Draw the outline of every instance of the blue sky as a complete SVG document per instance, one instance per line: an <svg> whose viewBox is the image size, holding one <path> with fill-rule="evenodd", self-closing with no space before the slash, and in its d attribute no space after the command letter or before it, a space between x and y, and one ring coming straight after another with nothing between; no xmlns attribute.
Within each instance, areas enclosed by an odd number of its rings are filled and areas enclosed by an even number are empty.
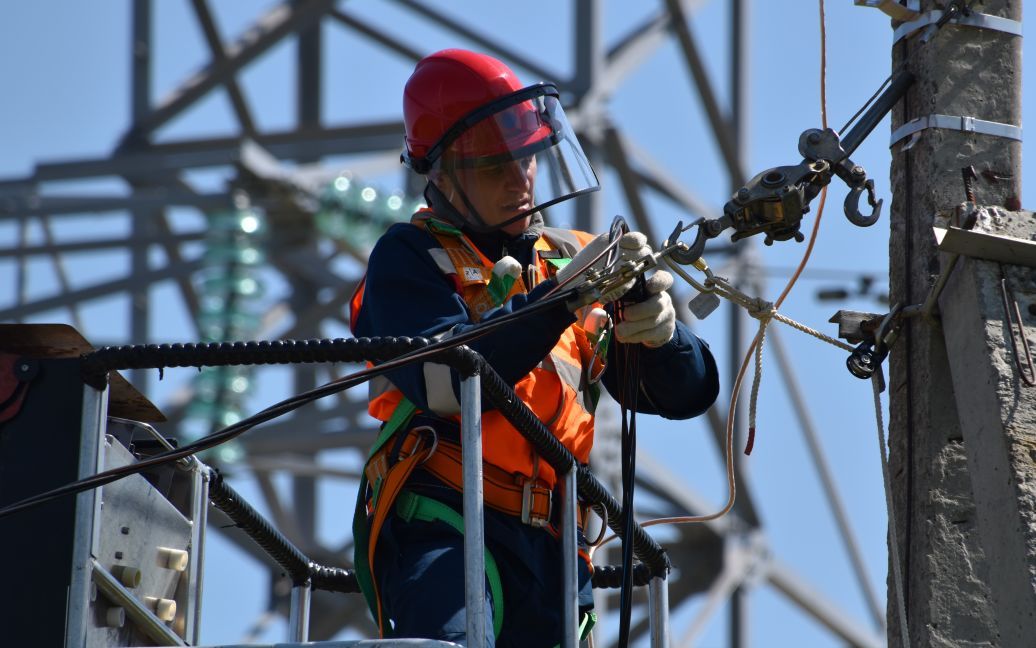
<svg viewBox="0 0 1036 648"><path fill-rule="evenodd" d="M11 3L2 10L0 49L6 91L0 102L0 180L29 175L35 163L107 156L129 122L129 1L101 3L49 2ZM771 354L764 368L755 452L747 461L752 491L762 512L769 549L836 604L863 622L868 621ZM783 327L779 334L788 348L865 555L873 587L884 594L886 560L884 504L870 386L846 373L843 352ZM818 12L816 2L750 2L749 128L745 136L749 176L769 166L796 163L798 133L820 125ZM674 40L669 41L624 82L607 108L616 124L679 181L717 211L729 197L729 186ZM869 299L820 304L815 290L834 284L850 288L856 273L874 273L884 289L888 260L888 121L881 124L853 157L867 169L887 203L881 222L868 230L851 226L840 213L845 186L833 182L811 269L846 272L842 278L802 281L783 307L783 313L834 335L827 320L837 308L878 310ZM324 117L329 125L395 117L411 63L327 24ZM828 1L828 115L836 129L868 98L890 71L891 28L882 13L841 0ZM463 0L443 7L564 76L571 72L572 14L569 4L540 0L516 6ZM208 557L203 635L205 643L235 642L255 619L265 603L265 575L213 533ZM702 423L642 422L640 446L685 480L688 488L718 507L725 499L725 484L717 454ZM159 99L209 59L187 2L155 2L154 99ZM249 67L240 80L261 128L289 128L293 121L293 47L284 43ZM761 646L778 632L794 645L841 645L761 584L750 599L751 636ZM727 104L726 2L693 2L692 25L723 106ZM342 9L378 24L390 24L423 51L467 44L423 26L390 3L368 0L341 4ZM157 133L162 141L236 132L228 101L219 91ZM92 340L129 342L124 300L105 300L83 310L85 335ZM805 246L789 243L756 249L760 263L769 269L764 296L774 300ZM657 9L657 4L611 1L601 3L606 46ZM322 537L345 537L351 488L332 483L323 489ZM87 282L126 273L125 254L81 256L69 261L74 281ZM236 37L269 3L248 0L212 7L224 39ZM59 234L74 240L88 232L118 233L126 227L121 214L57 220ZM728 352L725 309L696 326L726 368ZM173 304L153 323L153 339L185 342L185 314ZM285 396L282 371L260 371L260 384L249 403L253 411ZM656 198L647 199L658 231L668 231L683 214ZM626 212L616 177L603 173L605 214ZM112 180L46 187L51 193L103 191L122 186ZM167 402L190 375L173 373L150 394L157 403ZM47 295L56 289L46 268L32 266L30 295ZM722 645L726 621L717 614L699 645ZM13 284L13 264L0 260L0 296ZM198 215L178 210L173 219L185 228L200 222ZM69 321L67 311L54 311L33 321ZM198 174L200 183L221 183L224 174ZM0 237L13 241L14 226L0 221ZM265 639L283 640L283 626L274 623ZM168 286L155 286L156 301L175 294ZM689 623L686 615L673 618L677 633ZM398 181L397 173L375 178L384 184ZM273 279L268 289L274 296L280 287ZM527 82L541 81L517 70ZM734 379L724 370L725 386Z"/></svg>

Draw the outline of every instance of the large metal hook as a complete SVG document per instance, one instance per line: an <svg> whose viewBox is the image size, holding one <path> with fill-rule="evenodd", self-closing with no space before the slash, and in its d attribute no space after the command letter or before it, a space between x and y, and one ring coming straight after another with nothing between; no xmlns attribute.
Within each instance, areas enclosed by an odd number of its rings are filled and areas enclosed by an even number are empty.
<svg viewBox="0 0 1036 648"><path fill-rule="evenodd" d="M852 187L844 202L844 211L847 218L851 223L861 227L868 227L876 223L879 219L883 200L876 200L873 179L868 179L863 184ZM861 195L865 188L867 192L869 205L873 208L871 215L864 216L859 210L859 203Z"/></svg>

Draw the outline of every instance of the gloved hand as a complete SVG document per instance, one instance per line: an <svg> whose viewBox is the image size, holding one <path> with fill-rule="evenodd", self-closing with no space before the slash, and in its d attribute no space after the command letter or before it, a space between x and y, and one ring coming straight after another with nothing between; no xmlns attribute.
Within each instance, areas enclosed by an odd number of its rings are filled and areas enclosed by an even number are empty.
<svg viewBox="0 0 1036 648"><path fill-rule="evenodd" d="M578 274L566 287L575 287L586 281L583 275L588 268L603 269L608 255L602 253L608 245L608 234L602 234L592 240L565 266L558 271L556 277L559 283L564 283L568 278ZM647 242L646 236L638 232L628 232L621 237L617 246L617 251L620 256L617 263L620 264L627 260L636 260L653 252ZM633 287L635 280L631 280L613 289L602 295L600 301L604 303L617 300ZM600 259L592 261L600 255Z"/></svg>
<svg viewBox="0 0 1036 648"><path fill-rule="evenodd" d="M644 301L624 306L622 320L614 326L614 335L617 341L624 343L642 343L646 346L653 348L659 347L667 343L674 335L676 315L670 296L666 291L672 286L673 278L671 274L663 270L658 270L646 280L645 287L648 296Z"/></svg>

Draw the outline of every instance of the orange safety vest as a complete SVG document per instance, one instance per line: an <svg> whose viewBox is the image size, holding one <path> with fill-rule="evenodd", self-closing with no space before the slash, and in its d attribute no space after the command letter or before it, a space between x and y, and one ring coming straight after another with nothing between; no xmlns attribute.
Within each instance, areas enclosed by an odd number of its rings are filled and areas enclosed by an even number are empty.
<svg viewBox="0 0 1036 648"><path fill-rule="evenodd" d="M601 367L583 328L577 323L566 329L548 356L514 386L517 395L581 463L587 463L593 440L595 395L586 375L597 375ZM461 231L436 219L432 211L425 208L413 216L411 223L431 233L442 247L429 250L437 265L451 281L468 306L473 321L478 322L483 314L495 306L488 290L493 265ZM483 460L513 475L519 480L536 480L551 490L557 481L552 467L540 459L529 442L497 411L489 411L482 414ZM370 380L368 412L375 418L387 422L404 396L387 378L381 376ZM546 227L534 248L539 252L558 251L570 258L592 239L592 234ZM536 284L554 275L555 269L541 254L536 254ZM362 303L362 284L350 304L354 319ZM520 276L505 299L530 288Z"/></svg>

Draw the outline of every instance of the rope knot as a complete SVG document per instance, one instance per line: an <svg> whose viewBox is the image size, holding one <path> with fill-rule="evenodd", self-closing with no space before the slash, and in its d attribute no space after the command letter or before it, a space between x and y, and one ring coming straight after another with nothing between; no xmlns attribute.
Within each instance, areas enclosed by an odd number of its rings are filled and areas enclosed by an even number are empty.
<svg viewBox="0 0 1036 648"><path fill-rule="evenodd" d="M748 299L746 306L746 310L750 316L763 322L766 322L773 318L777 311L773 303L758 297Z"/></svg>

